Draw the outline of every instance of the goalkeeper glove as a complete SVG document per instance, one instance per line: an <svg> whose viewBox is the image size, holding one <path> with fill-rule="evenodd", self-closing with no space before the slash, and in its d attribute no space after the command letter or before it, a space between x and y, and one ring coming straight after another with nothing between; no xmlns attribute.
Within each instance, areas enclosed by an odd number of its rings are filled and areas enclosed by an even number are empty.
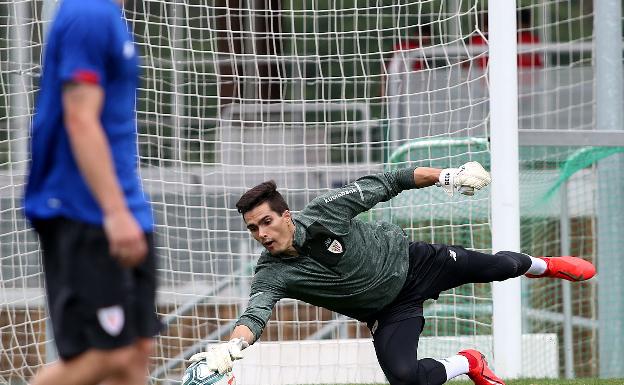
<svg viewBox="0 0 624 385"><path fill-rule="evenodd" d="M239 359L243 358L242 351L250 345L247 342L240 338L236 338L227 342L208 347L207 351L194 354L190 359L191 362L205 360L209 369L217 372L223 374L232 370L233 361Z"/></svg>
<svg viewBox="0 0 624 385"><path fill-rule="evenodd" d="M453 196L454 190L458 190L462 194L470 196L474 195L475 189L478 190L488 185L491 181L490 174L477 162L472 161L465 164L458 168L448 168L443 170L440 174L438 183L436 185L443 188L446 193L450 196Z"/></svg>

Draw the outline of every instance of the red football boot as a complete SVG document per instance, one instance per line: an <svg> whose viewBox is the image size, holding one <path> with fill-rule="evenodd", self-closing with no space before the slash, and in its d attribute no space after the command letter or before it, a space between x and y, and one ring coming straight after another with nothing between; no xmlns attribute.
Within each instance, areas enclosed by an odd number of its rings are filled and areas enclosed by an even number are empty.
<svg viewBox="0 0 624 385"><path fill-rule="evenodd" d="M469 363L469 371L467 374L470 379L477 385L505 385L504 381L495 375L487 365L487 362L484 356L479 351L471 349L459 351L459 354L467 358Z"/></svg>
<svg viewBox="0 0 624 385"><path fill-rule="evenodd" d="M595 267L589 262L577 257L571 256L564 256L560 257L540 257L547 263L547 270L541 275L524 274L530 278L537 278L548 277L564 279L570 281L583 281L592 278L596 272Z"/></svg>

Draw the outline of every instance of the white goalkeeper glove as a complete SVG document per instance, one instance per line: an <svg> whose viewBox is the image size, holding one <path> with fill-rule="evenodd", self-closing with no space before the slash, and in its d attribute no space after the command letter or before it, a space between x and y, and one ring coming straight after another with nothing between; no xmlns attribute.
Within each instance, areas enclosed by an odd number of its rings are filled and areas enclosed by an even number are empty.
<svg viewBox="0 0 624 385"><path fill-rule="evenodd" d="M232 370L233 361L239 359L243 358L242 351L250 345L247 342L240 338L235 338L225 343L209 346L205 352L197 353L190 357L190 362L205 360L208 368L221 374L229 372Z"/></svg>
<svg viewBox="0 0 624 385"><path fill-rule="evenodd" d="M449 168L442 170L439 177L439 181L436 185L443 188L449 196L453 196L454 190L458 191L462 194L470 196L474 195L475 189L478 190L490 184L491 180L490 174L477 162L473 161L465 164L458 168Z"/></svg>

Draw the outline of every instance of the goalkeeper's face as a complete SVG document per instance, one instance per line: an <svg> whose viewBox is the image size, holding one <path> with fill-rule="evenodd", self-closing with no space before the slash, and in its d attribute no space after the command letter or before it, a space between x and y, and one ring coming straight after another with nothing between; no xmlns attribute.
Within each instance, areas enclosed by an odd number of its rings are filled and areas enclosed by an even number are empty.
<svg viewBox="0 0 624 385"><path fill-rule="evenodd" d="M271 209L268 203L265 202L260 205L245 213L243 217L248 229L256 241L260 243L273 255L283 254L292 255L296 255L296 251L293 246L294 232L294 225L289 211L285 210L281 215Z"/></svg>

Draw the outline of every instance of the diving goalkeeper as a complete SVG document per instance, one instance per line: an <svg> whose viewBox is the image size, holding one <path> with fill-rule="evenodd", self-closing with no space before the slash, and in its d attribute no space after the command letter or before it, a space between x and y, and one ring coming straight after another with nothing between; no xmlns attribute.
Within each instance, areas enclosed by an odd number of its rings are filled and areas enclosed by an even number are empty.
<svg viewBox="0 0 624 385"><path fill-rule="evenodd" d="M378 361L390 384L438 385L464 373L477 385L504 385L503 381L489 369L483 355L475 350L464 350L448 358L417 358L418 338L424 327L423 304L426 299L437 299L441 292L468 283L480 283L504 280L522 275L534 278L550 277L579 282L590 278L596 273L592 264L576 257L537 258L518 252L502 251L492 255L469 250L459 246L410 242L401 228L387 222L367 223L354 217L405 190L438 185L451 195L455 191L469 195L491 183L489 174L478 162L469 162L459 168L441 169L423 167L397 170L363 177L348 185L315 198L297 215L291 214L287 204L272 181L262 183L246 192L236 204L251 235L266 248L258 262L252 282L248 306L237 322L229 342L220 344L194 356L190 360L205 360L212 370L223 372L231 370L233 359L243 358L240 351L258 339L270 318L274 305L282 298L293 298L334 311L367 323L372 335Z"/></svg>

